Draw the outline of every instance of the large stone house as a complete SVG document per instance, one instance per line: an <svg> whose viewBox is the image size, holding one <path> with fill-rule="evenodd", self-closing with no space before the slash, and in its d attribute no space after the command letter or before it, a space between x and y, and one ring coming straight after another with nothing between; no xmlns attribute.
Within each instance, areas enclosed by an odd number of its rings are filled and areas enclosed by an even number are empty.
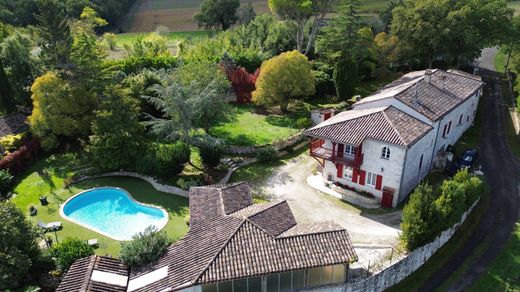
<svg viewBox="0 0 520 292"><path fill-rule="evenodd" d="M353 190L367 192L381 200L381 205L385 207L394 207L405 198L428 173L434 167L440 167L445 159L447 147L456 143L461 136L473 123L484 84L480 77L456 70L437 70L415 71L406 75L386 86L376 93L359 101L353 106L353 110L342 112L306 131L306 135L311 138L311 155L319 160L323 167L323 178Z"/></svg>
<svg viewBox="0 0 520 292"><path fill-rule="evenodd" d="M163 256L157 261L142 267L127 267L117 259L93 256L76 261L66 274L57 291L192 291L196 292L217 291L285 291L346 281L350 263L357 261L357 256L353 248L347 230L331 222L321 223L297 224L286 201L261 204L253 204L251 193L247 183L233 184L235 185L199 187L190 189L190 229L186 236L171 245Z"/></svg>

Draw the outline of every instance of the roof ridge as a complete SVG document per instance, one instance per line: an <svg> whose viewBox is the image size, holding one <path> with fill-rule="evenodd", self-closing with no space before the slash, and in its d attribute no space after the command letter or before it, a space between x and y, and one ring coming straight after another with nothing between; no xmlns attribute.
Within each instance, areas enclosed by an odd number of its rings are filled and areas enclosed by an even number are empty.
<svg viewBox="0 0 520 292"><path fill-rule="evenodd" d="M255 216L262 213L275 207L276 206L280 205L287 202L287 200L281 200L283 201L273 202L272 201L272 205L267 208L262 210L247 217L248 218ZM255 204L251 205L249 206L254 206Z"/></svg>
<svg viewBox="0 0 520 292"><path fill-rule="evenodd" d="M97 255L93 255L89 257L91 258L90 259L88 267L88 271L89 271L86 275L86 281L87 279L86 287L82 287L86 290L89 290L90 282L91 282L92 274L94 270L95 264L97 260L98 256Z"/></svg>
<svg viewBox="0 0 520 292"><path fill-rule="evenodd" d="M285 236L281 236L279 235L274 239L285 239L299 237L304 237L309 236L326 234L335 233L347 232L348 231L344 228L341 229L320 231L308 233L297 234ZM292 227L291 228L291 229L296 227L298 224ZM325 222L319 222L315 224L323 223ZM287 231L290 229L286 230Z"/></svg>
<svg viewBox="0 0 520 292"><path fill-rule="evenodd" d="M406 142L402 136L396 128L395 126L387 115L385 111L391 108L392 108L396 109L392 106L390 106L382 112L382 113L384 117L391 126L392 130L396 133L403 144L406 144Z"/></svg>
<svg viewBox="0 0 520 292"><path fill-rule="evenodd" d="M355 120L374 114L385 110L388 106L381 106L379 107L363 109L352 109L343 111L337 115L334 116L328 120L324 121L321 123L309 129L308 131L311 131L325 127L334 125L346 122ZM353 117L353 118L342 120L335 122L331 123L327 123L327 121L329 121L335 118L335 117L339 117L342 114L356 112L361 112L363 111L367 112L361 115Z"/></svg>

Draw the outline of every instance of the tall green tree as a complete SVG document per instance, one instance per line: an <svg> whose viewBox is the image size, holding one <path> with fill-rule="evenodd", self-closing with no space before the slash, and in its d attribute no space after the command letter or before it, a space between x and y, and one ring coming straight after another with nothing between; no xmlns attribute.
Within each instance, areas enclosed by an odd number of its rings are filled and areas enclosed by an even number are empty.
<svg viewBox="0 0 520 292"><path fill-rule="evenodd" d="M359 65L348 58L337 60L335 67L334 68L333 75L334 84L336 89L337 96L344 100L350 99L354 95L356 87L359 83L360 79L359 74Z"/></svg>
<svg viewBox="0 0 520 292"><path fill-rule="evenodd" d="M274 106L280 106L282 111L287 111L289 103L292 99L299 99L307 97L315 93L315 78L312 72L310 64L305 56L297 51L283 53L263 63L256 84L256 89L253 93L253 101L259 105Z"/></svg>
<svg viewBox="0 0 520 292"><path fill-rule="evenodd" d="M40 40L39 46L41 50L40 57L42 60L46 69L62 69L70 67L69 60L70 53L72 46L72 38L68 21L68 17L66 11L65 2L58 0L38 0L36 1L38 12L35 16L37 23L37 29Z"/></svg>
<svg viewBox="0 0 520 292"><path fill-rule="evenodd" d="M15 290L21 287L25 280L34 275L30 275L31 269L40 256L40 252L36 242L38 235L36 230L30 221L24 215L13 203L6 201L0 201L0 238L0 290Z"/></svg>
<svg viewBox="0 0 520 292"><path fill-rule="evenodd" d="M434 197L432 187L426 184L420 184L410 196L408 203L404 206L401 225L402 232L401 239L408 250L412 250L430 241L434 236L437 230L437 229L431 226L435 213Z"/></svg>
<svg viewBox="0 0 520 292"><path fill-rule="evenodd" d="M359 5L358 0L341 0L338 10L338 15L329 22L327 26L323 28L322 32L318 38L316 45L318 53L322 55L332 63L341 58L360 59L355 57L360 55L365 48L361 46L359 31L361 27L358 11Z"/></svg>
<svg viewBox="0 0 520 292"><path fill-rule="evenodd" d="M14 94L12 90L11 85L8 78L3 66L1 59L0 60L0 112L4 113L8 113L12 112L15 108L15 101Z"/></svg>
<svg viewBox="0 0 520 292"><path fill-rule="evenodd" d="M48 150L57 146L59 136L70 137L86 136L90 131L91 123L94 116L93 113L97 105L98 100L96 95L79 83L71 82L65 80L53 72L49 72L37 78L31 88L32 93L33 109L32 115L28 119L32 132L42 139L42 146Z"/></svg>
<svg viewBox="0 0 520 292"><path fill-rule="evenodd" d="M499 44L504 31L507 31L514 10L507 8L507 3L503 0L460 0L456 1L444 0L406 0L403 4L396 7L393 11L393 18L391 26L392 33L399 37L401 49L412 63L426 64L431 69L434 58L443 56L450 65L460 65L465 61L469 61L479 56L480 52L483 48Z"/></svg>
<svg viewBox="0 0 520 292"><path fill-rule="evenodd" d="M321 27L322 27L325 16L332 11L337 1L333 0L269 0L268 2L270 10L281 18L294 23L296 27L296 49L306 55L313 49L315 39L318 34ZM310 34L307 39L307 43L305 46L305 25L310 20L312 21Z"/></svg>
<svg viewBox="0 0 520 292"><path fill-rule="evenodd" d="M139 115L140 111L137 100L129 96L129 93L122 89L116 88L108 88L99 109L95 113L95 117L92 126L92 135L90 138L90 145L88 149L96 165L102 170L109 171L123 169L132 169L137 158L144 153L147 148L145 136L145 129L139 120Z"/></svg>
<svg viewBox="0 0 520 292"><path fill-rule="evenodd" d="M201 7L201 12L194 16L195 21L198 23L199 27L203 27L208 30L215 29L226 30L238 21L237 10L240 6L240 0L204 0Z"/></svg>
<svg viewBox="0 0 520 292"><path fill-rule="evenodd" d="M32 83L37 72L37 66L38 62L31 52L33 48L33 44L28 36L20 33L14 33L2 41L0 45L0 57L2 60L7 76L16 96L16 99L20 102L25 102L29 94L28 89Z"/></svg>
<svg viewBox="0 0 520 292"><path fill-rule="evenodd" d="M247 2L249 3L245 5L240 7L237 12L238 22L238 24L243 25L250 23L256 16L256 13L253 6L251 2Z"/></svg>

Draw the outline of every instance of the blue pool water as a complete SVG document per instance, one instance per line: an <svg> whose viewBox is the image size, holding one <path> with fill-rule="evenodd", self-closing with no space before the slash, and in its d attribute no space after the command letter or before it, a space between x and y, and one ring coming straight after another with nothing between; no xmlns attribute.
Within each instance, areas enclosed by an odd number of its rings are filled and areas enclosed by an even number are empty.
<svg viewBox="0 0 520 292"><path fill-rule="evenodd" d="M129 194L124 189L108 188L98 188L86 191L77 195L67 202L62 208L62 216L69 220L79 224L117 240L129 240L137 233L145 230L148 226L152 225L159 229L163 228L166 224L168 219L167 213L163 210L155 207L143 205L133 200Z"/></svg>

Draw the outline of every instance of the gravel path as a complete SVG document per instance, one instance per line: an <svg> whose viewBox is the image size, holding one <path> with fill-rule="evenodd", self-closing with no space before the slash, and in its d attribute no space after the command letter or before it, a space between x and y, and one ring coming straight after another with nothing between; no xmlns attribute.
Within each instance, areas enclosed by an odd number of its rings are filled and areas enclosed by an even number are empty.
<svg viewBox="0 0 520 292"><path fill-rule="evenodd" d="M305 152L277 169L261 189L262 193L268 195L273 199L287 200L298 222L321 221L334 221L347 229L354 244L390 245L395 246L398 240L399 227L402 211L396 211L382 214L378 211L367 211L356 208L328 195L322 193L309 186L306 182L307 177L316 170L318 163Z"/></svg>

